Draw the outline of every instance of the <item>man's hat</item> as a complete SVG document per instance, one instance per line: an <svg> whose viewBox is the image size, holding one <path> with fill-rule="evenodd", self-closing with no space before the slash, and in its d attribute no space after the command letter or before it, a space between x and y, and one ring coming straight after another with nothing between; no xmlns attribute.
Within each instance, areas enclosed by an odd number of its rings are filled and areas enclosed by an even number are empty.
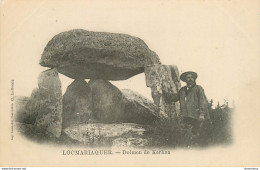
<svg viewBox="0 0 260 170"><path fill-rule="evenodd" d="M186 71L188 72L185 72L180 75L180 79L185 82L187 81L185 79L186 75L191 74L193 74L191 75L195 78L193 79L197 79L198 76L196 72L190 71Z"/></svg>

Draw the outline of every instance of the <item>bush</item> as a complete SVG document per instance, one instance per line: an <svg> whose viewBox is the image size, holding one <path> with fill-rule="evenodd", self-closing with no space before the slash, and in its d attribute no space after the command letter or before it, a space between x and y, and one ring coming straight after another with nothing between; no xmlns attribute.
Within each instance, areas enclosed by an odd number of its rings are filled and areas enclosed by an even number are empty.
<svg viewBox="0 0 260 170"><path fill-rule="evenodd" d="M181 117L177 117L177 116L171 119L163 119L157 122L156 123L153 133L151 134L152 140L153 138L152 142L153 142L151 146L154 147L165 147L167 148L172 147L176 147L185 146L189 144L191 135L192 135L191 128L189 128L182 123Z"/></svg>
<svg viewBox="0 0 260 170"><path fill-rule="evenodd" d="M209 103L210 121L204 121L201 125L200 132L196 135L192 135L191 127L183 123L182 118L177 116L171 119L164 119L157 122L154 130L151 136L153 140L152 146L157 147L185 147L194 146L205 147L214 145L225 144L230 144L232 141L231 115L233 111L233 109L229 107L227 100L221 107L219 104L213 109L213 103L212 99Z"/></svg>
<svg viewBox="0 0 260 170"><path fill-rule="evenodd" d="M211 133L210 138L210 142L212 145L217 144L228 144L232 142L232 129L231 124L232 118L233 108L230 108L229 105L228 101L225 101L223 105L221 106L218 104L213 110L212 105L213 101L211 99L209 109L210 113L210 117L212 122Z"/></svg>

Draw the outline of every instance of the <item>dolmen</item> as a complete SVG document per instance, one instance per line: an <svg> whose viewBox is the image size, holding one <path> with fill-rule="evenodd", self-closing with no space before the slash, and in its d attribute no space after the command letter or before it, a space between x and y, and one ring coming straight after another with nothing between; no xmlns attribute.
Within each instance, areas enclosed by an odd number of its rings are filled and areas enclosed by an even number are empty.
<svg viewBox="0 0 260 170"><path fill-rule="evenodd" d="M71 136L71 129L75 129L75 126L86 127L104 127L115 130L116 127L136 127L142 125L152 125L161 119L168 119L179 113L179 108L178 103L172 103L167 100L165 93L176 93L180 87L179 73L177 66L162 65L157 54L148 48L144 41L139 38L125 34L98 32L93 32L80 29L76 29L60 33L52 38L46 46L42 54L39 64L48 69L39 74L38 80L38 87L33 90L30 98L26 100L25 111L19 112L24 114L19 116L22 123L31 124L34 133L47 138L60 138L62 132L67 132L67 136ZM145 73L146 80L146 85L151 88L152 101L137 93L129 89L120 90L110 82L126 80L140 73ZM74 80L67 88L63 96L59 77L59 73L64 75ZM118 141L127 141L131 139L120 139L114 142L118 145ZM75 139L82 139L82 133L80 137ZM133 123L129 125L125 123Z"/></svg>

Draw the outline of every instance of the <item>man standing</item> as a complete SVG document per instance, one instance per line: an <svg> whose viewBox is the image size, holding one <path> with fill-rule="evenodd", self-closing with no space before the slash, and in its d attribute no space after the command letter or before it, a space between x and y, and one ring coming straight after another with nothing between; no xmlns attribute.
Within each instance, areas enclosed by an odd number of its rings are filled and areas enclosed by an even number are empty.
<svg viewBox="0 0 260 170"><path fill-rule="evenodd" d="M184 123L190 126L191 126L193 135L197 135L198 134L205 120L209 120L208 102L203 89L201 86L196 84L196 80L198 76L197 73L190 71L181 74L180 79L185 82L186 82L186 86L182 87L179 91L178 94L176 94L171 97L171 101L175 102L179 101L180 103L180 108L181 114L183 118Z"/></svg>

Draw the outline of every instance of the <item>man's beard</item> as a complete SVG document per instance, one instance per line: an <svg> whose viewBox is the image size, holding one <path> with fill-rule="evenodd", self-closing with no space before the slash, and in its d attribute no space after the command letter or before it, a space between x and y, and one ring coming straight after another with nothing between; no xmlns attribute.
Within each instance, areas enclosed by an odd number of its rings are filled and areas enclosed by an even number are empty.
<svg viewBox="0 0 260 170"><path fill-rule="evenodd" d="M188 87L189 86L193 86L195 83L196 82L191 80L187 82Z"/></svg>

